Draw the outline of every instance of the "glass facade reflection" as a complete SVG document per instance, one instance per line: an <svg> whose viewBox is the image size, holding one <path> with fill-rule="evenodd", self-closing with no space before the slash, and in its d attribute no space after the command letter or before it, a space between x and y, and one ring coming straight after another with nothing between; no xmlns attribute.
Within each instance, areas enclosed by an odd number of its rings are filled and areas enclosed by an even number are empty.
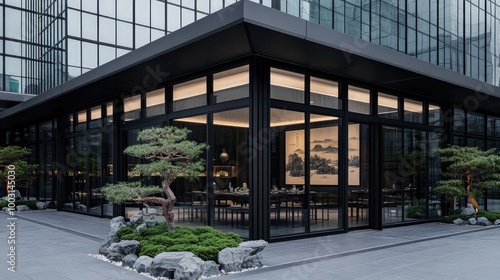
<svg viewBox="0 0 500 280"><path fill-rule="evenodd" d="M19 93L40 94L64 82L183 27L238 1L236 0L87 0L46 0L42 1L0 1L0 90ZM480 1L460 0L456 1L434 0L423 1L409 0L279 0L252 0L252 1L376 44L384 46L428 62L494 85L500 85L500 30L500 5L495 1Z"/></svg>

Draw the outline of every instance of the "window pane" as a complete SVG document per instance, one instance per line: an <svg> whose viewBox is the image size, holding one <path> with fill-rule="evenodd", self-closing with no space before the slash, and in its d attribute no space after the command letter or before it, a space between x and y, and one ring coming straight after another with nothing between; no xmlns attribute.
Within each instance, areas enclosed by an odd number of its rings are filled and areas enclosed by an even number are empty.
<svg viewBox="0 0 500 280"><path fill-rule="evenodd" d="M101 125L101 116L102 118L101 106L97 106L90 109L90 118L89 127L92 128L100 127Z"/></svg>
<svg viewBox="0 0 500 280"><path fill-rule="evenodd" d="M115 20L110 19L103 17L99 17L99 25L100 23L99 30L99 41L102 42L113 44L115 44Z"/></svg>
<svg viewBox="0 0 500 280"><path fill-rule="evenodd" d="M442 114L441 109L439 106L433 105L429 105L429 123L430 125L441 126L442 124Z"/></svg>
<svg viewBox="0 0 500 280"><path fill-rule="evenodd" d="M134 8L135 14L135 22L141 24L148 26L150 26L150 0L145 0L147 1L135 1L135 10Z"/></svg>
<svg viewBox="0 0 500 280"><path fill-rule="evenodd" d="M147 106L146 113L147 117L164 114L165 112L165 92L164 88L149 92L146 95L146 108Z"/></svg>
<svg viewBox="0 0 500 280"><path fill-rule="evenodd" d="M124 98L124 113L123 120L126 121L130 121L138 119L140 119L141 102L141 98L140 94L135 96L129 97L128 98Z"/></svg>
<svg viewBox="0 0 500 280"><path fill-rule="evenodd" d="M68 35L70 35L80 37L81 22L80 15L81 15L80 11L72 10L73 9L68 9Z"/></svg>
<svg viewBox="0 0 500 280"><path fill-rule="evenodd" d="M484 134L484 115L469 113L467 113L467 132L470 133L477 134L481 135Z"/></svg>
<svg viewBox="0 0 500 280"><path fill-rule="evenodd" d="M249 96L249 65L244 66L229 70L214 74L214 95L215 103L219 103L227 101L245 98Z"/></svg>
<svg viewBox="0 0 500 280"><path fill-rule="evenodd" d="M368 89L358 88L360 87L349 86L348 89L348 97L349 99L348 104L348 108L350 112L352 112L364 114L370 114L370 92Z"/></svg>
<svg viewBox="0 0 500 280"><path fill-rule="evenodd" d="M93 40L97 40L97 16L86 13L82 13L82 37L88 39Z"/></svg>
<svg viewBox="0 0 500 280"><path fill-rule="evenodd" d="M406 99L404 101L404 120L407 121L413 122L417 122L421 123L423 119L422 118L423 107L422 102Z"/></svg>
<svg viewBox="0 0 500 280"><path fill-rule="evenodd" d="M398 99L396 96L388 95L383 93L379 93L378 96L378 115L381 117L392 119L399 119L398 111Z"/></svg>
<svg viewBox="0 0 500 280"><path fill-rule="evenodd" d="M99 47L99 65L102 65L114 59L115 57L115 48L101 45Z"/></svg>
<svg viewBox="0 0 500 280"><path fill-rule="evenodd" d="M75 129L77 131L81 130L85 130L86 128L87 115L87 111L86 110L82 110L84 111L81 111L76 114L77 118Z"/></svg>
<svg viewBox="0 0 500 280"><path fill-rule="evenodd" d="M93 68L97 67L97 45L92 43L82 42L82 66L88 68Z"/></svg>
<svg viewBox="0 0 500 280"><path fill-rule="evenodd" d="M336 82L323 79L312 77L310 79L310 104L316 106L337 109L339 108L338 103L339 103L338 92L338 83Z"/></svg>
<svg viewBox="0 0 500 280"><path fill-rule="evenodd" d="M133 31L132 24L119 21L117 23L117 43L118 45L127 47L132 48L133 46L133 40L132 42L133 35Z"/></svg>
<svg viewBox="0 0 500 280"><path fill-rule="evenodd" d="M133 10L132 6L133 0L119 0L119 5L117 5L117 18L131 22L132 22L133 17L132 16L132 10Z"/></svg>
<svg viewBox="0 0 500 280"><path fill-rule="evenodd" d="M147 44L150 43L150 28L145 27L136 25L135 28L136 33L135 36L135 48L138 48Z"/></svg>
<svg viewBox="0 0 500 280"><path fill-rule="evenodd" d="M177 111L192 108L200 107L206 105L206 77L202 77L194 80L175 85L174 84L173 91L173 111Z"/></svg>
<svg viewBox="0 0 500 280"><path fill-rule="evenodd" d="M464 111L459 109L455 109L454 112L454 130L458 132L465 132L465 115Z"/></svg>
<svg viewBox="0 0 500 280"><path fill-rule="evenodd" d="M304 103L304 75L300 74L279 69L271 68L271 98L300 103Z"/></svg>
<svg viewBox="0 0 500 280"><path fill-rule="evenodd" d="M164 30L165 28L165 7L163 2L157 1L152 1L151 6L151 26L160 29Z"/></svg>
<svg viewBox="0 0 500 280"><path fill-rule="evenodd" d="M101 15L105 15L111 17L115 17L115 0L100 0L99 3L99 12ZM117 0L120 1L119 5L121 5L122 0Z"/></svg>

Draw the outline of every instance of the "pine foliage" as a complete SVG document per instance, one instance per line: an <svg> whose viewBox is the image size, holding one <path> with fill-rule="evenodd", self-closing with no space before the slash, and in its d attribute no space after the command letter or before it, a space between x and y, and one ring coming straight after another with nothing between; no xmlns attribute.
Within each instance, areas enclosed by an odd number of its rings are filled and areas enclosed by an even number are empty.
<svg viewBox="0 0 500 280"><path fill-rule="evenodd" d="M471 147L451 146L447 148L441 148L436 150L440 155L440 161L447 166L442 175L443 179L438 182L435 191L451 200L454 197L468 197L475 208L478 208L474 198L479 196L487 189L495 189L500 187L500 156L496 154L496 149L492 149L484 151L476 147Z"/></svg>

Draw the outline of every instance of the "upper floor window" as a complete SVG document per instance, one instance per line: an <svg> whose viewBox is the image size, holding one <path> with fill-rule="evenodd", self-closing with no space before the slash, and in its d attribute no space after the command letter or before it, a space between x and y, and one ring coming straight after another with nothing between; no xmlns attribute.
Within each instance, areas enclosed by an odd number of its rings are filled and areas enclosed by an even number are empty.
<svg viewBox="0 0 500 280"><path fill-rule="evenodd" d="M173 86L173 111L179 111L181 110L199 107L207 105L206 95L207 91L207 85L206 77L196 79L192 80L178 84Z"/></svg>
<svg viewBox="0 0 500 280"><path fill-rule="evenodd" d="M304 103L304 90L305 78L303 74L292 72L274 68L271 68L271 98L276 99L293 102L300 103Z"/></svg>
<svg viewBox="0 0 500 280"><path fill-rule="evenodd" d="M367 89L362 88L358 87L350 86L348 88L348 108L349 112L351 112L363 114L370 114L370 91Z"/></svg>

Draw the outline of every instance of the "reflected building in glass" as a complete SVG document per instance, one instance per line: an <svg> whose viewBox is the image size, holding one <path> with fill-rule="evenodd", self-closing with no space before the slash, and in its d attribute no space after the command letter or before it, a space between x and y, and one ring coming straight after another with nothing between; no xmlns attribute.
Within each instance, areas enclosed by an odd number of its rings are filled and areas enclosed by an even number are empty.
<svg viewBox="0 0 500 280"><path fill-rule="evenodd" d="M307 0L212 1L198 0L121 0L13 1L4 0L0 2L1 28L0 87L12 95L28 94L36 97L0 113L1 145L23 145L31 149L30 161L40 166L33 184L18 187L23 197L49 202L51 208L103 217L130 216L141 208L133 202L115 206L107 202L99 189L105 184L120 181L139 181L147 185L161 183L160 177L131 174L132 167L144 161L123 155L123 148L138 143L137 134L149 127L172 125L191 129L190 139L208 144L211 148L202 155L206 170L193 182L180 177L171 185L176 196L175 215L177 224L194 226L209 225L222 230L236 232L248 239L279 240L345 232L356 229L382 229L388 226L434 221L449 210L450 205L433 191L441 175L441 165L434 149L451 144L477 146L483 149L500 147L500 68L500 7L495 1L393 0ZM487 192L480 202L482 209L500 209L500 192Z"/></svg>

